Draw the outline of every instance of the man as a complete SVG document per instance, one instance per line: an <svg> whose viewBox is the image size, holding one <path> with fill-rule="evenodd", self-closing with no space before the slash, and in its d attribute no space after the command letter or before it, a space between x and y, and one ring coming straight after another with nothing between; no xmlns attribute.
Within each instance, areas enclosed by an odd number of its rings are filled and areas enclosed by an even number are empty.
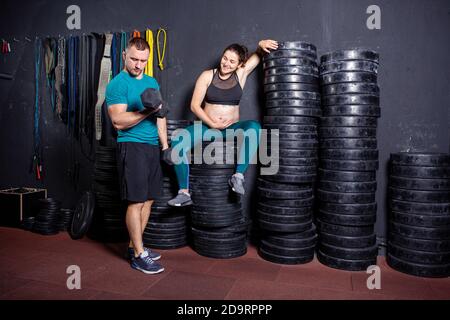
<svg viewBox="0 0 450 320"><path fill-rule="evenodd" d="M123 55L125 63L124 69L108 84L106 91L106 100L109 115L115 128L118 132L117 140L118 150L118 169L120 178L122 199L127 200L128 204L126 215L126 223L130 238L128 253L131 260L131 267L148 274L156 274L165 270L157 261L162 256L143 246L142 236L148 221L152 204L155 198L161 195L163 179L160 163L160 152L158 142L158 136L163 150L168 148L166 124L166 118L155 117L154 112L161 108L161 104L157 110L145 109L141 99L141 94L145 91L150 89L159 91L159 85L155 79L144 74L144 69L149 57L149 45L143 38L131 38Z"/></svg>

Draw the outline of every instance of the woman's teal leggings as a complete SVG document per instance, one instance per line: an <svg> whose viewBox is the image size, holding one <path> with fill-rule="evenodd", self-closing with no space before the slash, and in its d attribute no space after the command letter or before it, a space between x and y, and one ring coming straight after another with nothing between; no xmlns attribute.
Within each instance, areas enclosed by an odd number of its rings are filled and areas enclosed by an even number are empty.
<svg viewBox="0 0 450 320"><path fill-rule="evenodd" d="M250 162L255 155L259 144L260 136L261 126L257 121L251 120L236 122L224 130L215 130L221 133L223 141L228 137L234 136L236 129L243 129L243 145L240 146L240 151L238 157L238 164L235 171L243 174L247 169ZM189 189L189 165L186 153L201 141L204 139L205 132L210 129L205 125L194 124L185 128L187 130L189 138L187 140L184 134L182 139L174 137L172 140L171 148L181 150L182 162L174 165L180 189ZM194 135L194 128L197 128L197 130ZM210 138L205 140L211 140Z"/></svg>

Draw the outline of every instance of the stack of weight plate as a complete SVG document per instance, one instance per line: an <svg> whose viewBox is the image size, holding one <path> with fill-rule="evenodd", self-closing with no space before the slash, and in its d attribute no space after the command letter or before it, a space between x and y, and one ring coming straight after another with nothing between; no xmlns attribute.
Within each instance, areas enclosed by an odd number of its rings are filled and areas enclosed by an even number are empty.
<svg viewBox="0 0 450 320"><path fill-rule="evenodd" d="M67 209L63 208L60 211L60 226L59 224L60 229L58 230L62 231L66 231L69 230L71 225L74 213L75 212L71 209Z"/></svg>
<svg viewBox="0 0 450 320"><path fill-rule="evenodd" d="M391 168L389 180L390 208L387 263L393 268L402 272L423 277L450 277L450 154L424 153L410 153L403 152L391 154Z"/></svg>
<svg viewBox="0 0 450 320"><path fill-rule="evenodd" d="M53 235L59 233L59 220L61 203L57 200L52 198L48 198L46 199L39 199L38 202L39 213L36 215L35 220L33 226L33 231L45 235Z"/></svg>
<svg viewBox="0 0 450 320"><path fill-rule="evenodd" d="M337 51L321 56L320 73L323 115L319 129L320 145L320 157L317 191L317 219L319 230L319 242L317 256L320 262L330 267L347 270L365 270L371 265L375 265L378 252L374 228L377 207L375 197L377 184L376 179L376 171L378 167L378 155L376 133L377 119L380 115L379 98L379 89L377 84L378 54L370 50L355 49Z"/></svg>
<svg viewBox="0 0 450 320"><path fill-rule="evenodd" d="M313 259L317 235L312 219L313 203L313 186L316 176L318 156L317 154L318 142L317 130L318 120L321 114L316 47L308 42L279 42L278 50L272 52L264 57L264 86L266 97L266 110L263 127L268 130L268 144L272 155L279 158L279 171L273 175L261 175L258 181L259 198L258 213L259 225L262 230L259 253L262 258L272 262L284 264L296 264L309 262ZM273 136L279 140L278 146L271 141Z"/></svg>
<svg viewBox="0 0 450 320"><path fill-rule="evenodd" d="M128 235L125 221L126 209L126 203L121 201L120 186L118 176L116 157L116 147L110 147L98 146L96 153L93 188L95 195L96 203L93 221L93 231L96 235L105 241L111 242L127 240Z"/></svg>
<svg viewBox="0 0 450 320"><path fill-rule="evenodd" d="M163 174L163 184L162 197L156 199L152 206L150 217L143 235L143 241L146 246L157 249L174 249L186 246L188 242L188 228L189 224L188 217L186 213L186 208L179 208L168 206L167 201L175 197L178 191L178 185L173 166L169 166L163 162L161 162ZM175 130L184 128L191 124L191 121L183 120L167 120L167 128L168 142L171 143L172 134Z"/></svg>
<svg viewBox="0 0 450 320"><path fill-rule="evenodd" d="M208 164L203 160L201 164L197 164L201 159L197 159L190 167L190 190L193 202L191 209L191 215L193 243L194 250L201 255L213 258L231 258L244 255L247 250L247 233L250 222L243 216L241 200L239 196L231 190L228 184L229 178L234 174L237 149L234 142L208 142L204 141L202 147L205 153L213 155L217 161ZM227 144L232 153L228 155L228 162L226 152ZM207 150L216 150L211 153Z"/></svg>

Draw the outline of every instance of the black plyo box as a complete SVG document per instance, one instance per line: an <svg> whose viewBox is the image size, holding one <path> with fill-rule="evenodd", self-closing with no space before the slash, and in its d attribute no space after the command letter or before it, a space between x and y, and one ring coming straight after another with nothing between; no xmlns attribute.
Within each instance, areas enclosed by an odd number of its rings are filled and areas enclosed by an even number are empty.
<svg viewBox="0 0 450 320"><path fill-rule="evenodd" d="M27 188L22 187L20 188L13 188L0 190L0 225L15 227L20 227L23 217L34 216L37 200L47 198L47 189Z"/></svg>

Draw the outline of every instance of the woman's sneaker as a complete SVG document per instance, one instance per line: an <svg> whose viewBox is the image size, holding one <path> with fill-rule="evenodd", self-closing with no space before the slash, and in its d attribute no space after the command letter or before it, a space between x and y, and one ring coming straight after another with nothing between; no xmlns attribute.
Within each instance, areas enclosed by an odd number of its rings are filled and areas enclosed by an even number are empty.
<svg viewBox="0 0 450 320"><path fill-rule="evenodd" d="M150 258L148 253L146 250L137 257L133 257L131 261L131 267L137 270L139 270L147 274L156 274L164 271L164 267L163 267L157 262Z"/></svg>
<svg viewBox="0 0 450 320"><path fill-rule="evenodd" d="M175 198L172 199L168 201L168 205L171 206L177 207L181 207L193 204L190 194L182 191L180 190Z"/></svg>
<svg viewBox="0 0 450 320"><path fill-rule="evenodd" d="M161 254L158 253L151 250L151 249L144 247L144 250L148 252L150 258L155 261L160 259L161 258ZM128 247L127 250L126 255L126 259L129 260L130 260L135 256L133 247Z"/></svg>

